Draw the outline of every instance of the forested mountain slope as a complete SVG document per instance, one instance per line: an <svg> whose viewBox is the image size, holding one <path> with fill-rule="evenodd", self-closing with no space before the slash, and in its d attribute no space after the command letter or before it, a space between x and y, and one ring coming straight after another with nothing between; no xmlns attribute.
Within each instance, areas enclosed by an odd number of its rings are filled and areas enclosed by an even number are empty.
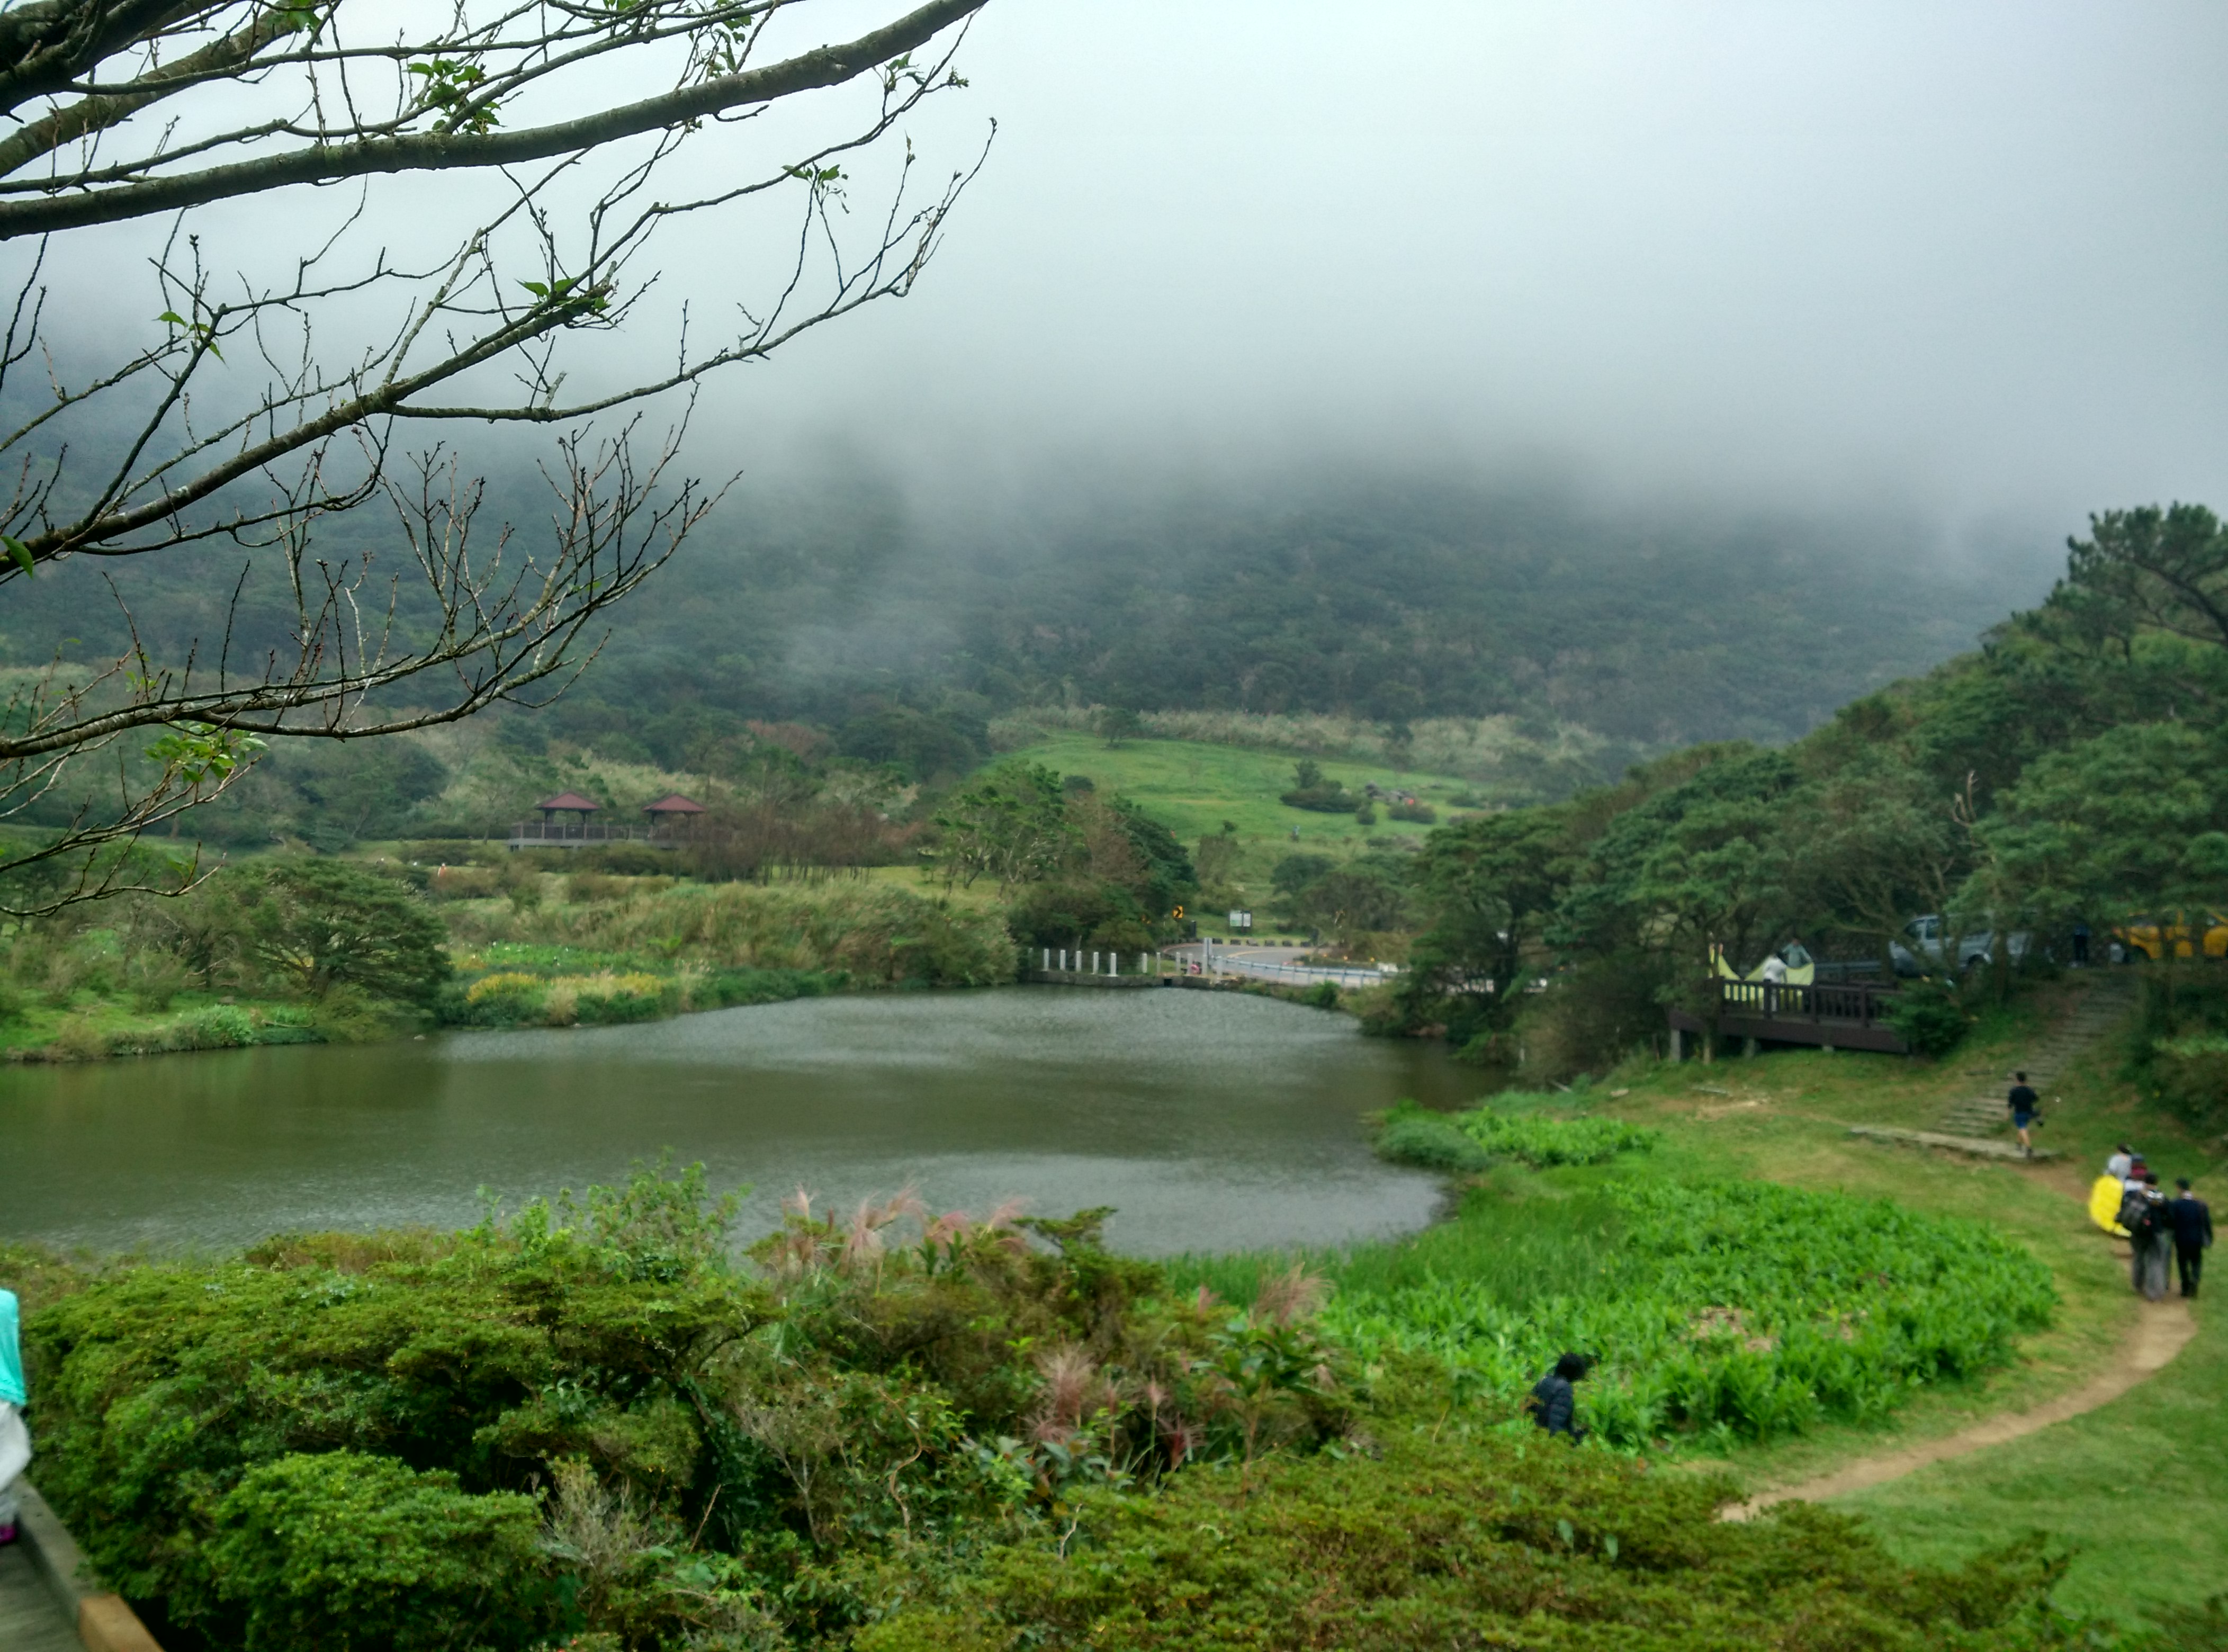
<svg viewBox="0 0 2228 1652"><path fill-rule="evenodd" d="M586 674L551 708L503 714L502 740L522 755L592 748L603 759L695 775L739 772L763 742L750 723L810 725L829 752L924 780L964 774L990 754L989 720L1021 708L1064 705L1337 715L1396 732L1429 719L1510 717L1514 735L1585 752L1542 796L1614 778L1630 763L1700 740L1798 738L1852 698L1949 657L2043 587L2043 554L2001 546L1982 573L1954 567L1908 521L1721 515L1691 507L1609 512L1553 491L1354 476L1258 487L1117 494L1100 483L997 503L922 503L855 469L738 490L620 617ZM112 569L84 558L17 585L0 627L0 665L22 671L61 655L89 666L118 656L131 642L112 578L152 660L253 665L286 645L286 582L277 560L215 546ZM383 836L442 790L456 754L439 740L412 753L326 748L273 753L248 813L299 834L361 776L381 804L343 835ZM375 554L368 608L399 573L404 629L414 612L400 542L375 506L336 522L315 551L330 560ZM517 525L507 555L532 552L553 502L528 466L491 483L478 530ZM217 810L206 825L234 838L253 824Z"/></svg>

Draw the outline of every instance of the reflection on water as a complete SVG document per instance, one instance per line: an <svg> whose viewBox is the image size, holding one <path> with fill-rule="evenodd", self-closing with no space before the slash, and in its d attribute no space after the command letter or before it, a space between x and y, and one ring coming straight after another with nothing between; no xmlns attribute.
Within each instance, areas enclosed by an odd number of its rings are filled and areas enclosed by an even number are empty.
<svg viewBox="0 0 2228 1652"><path fill-rule="evenodd" d="M1437 1188L1431 1178L1378 1163L1367 1150L1358 1116L1405 1095L1446 1106L1483 1089L1432 1047L1361 1038L1349 1019L1239 995L1046 988L809 1000L628 1028L470 1034L360 1048L302 1047L0 1071L0 1234L105 1248L229 1248L274 1230L471 1222L483 1184L513 1205L535 1194L620 1178L630 1162L670 1147L681 1161L703 1160L716 1187L752 1182L746 1227L771 1226L781 1196L800 1183L834 1206L912 1183L933 1206L982 1209L1015 1194L1044 1214L1114 1205L1110 1240L1138 1253L1340 1239L1412 1229L1430 1219Z"/></svg>

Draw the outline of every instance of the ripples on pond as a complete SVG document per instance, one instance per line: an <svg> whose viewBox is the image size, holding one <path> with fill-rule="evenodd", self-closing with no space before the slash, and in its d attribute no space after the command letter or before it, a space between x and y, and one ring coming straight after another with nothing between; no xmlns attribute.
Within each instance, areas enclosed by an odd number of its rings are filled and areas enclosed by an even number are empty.
<svg viewBox="0 0 2228 1652"><path fill-rule="evenodd" d="M727 1010L631 1028L468 1034L369 1047L301 1047L0 1071L0 1233L103 1248L230 1248L275 1230L471 1222L482 1184L514 1206L535 1194L623 1177L631 1161L672 1149L680 1161L703 1160L715 1188L752 1182L746 1228L771 1226L781 1197L800 1183L833 1207L913 1184L933 1206L981 1210L1015 1194L1045 1215L1111 1204L1111 1242L1138 1253L1339 1240L1412 1229L1429 1220L1437 1194L1432 1179L1380 1164L1369 1155L1358 1118L1405 1094L1448 1105L1483 1087L1431 1046L1361 1038L1351 1019L1237 994L1043 989L829 998Z"/></svg>

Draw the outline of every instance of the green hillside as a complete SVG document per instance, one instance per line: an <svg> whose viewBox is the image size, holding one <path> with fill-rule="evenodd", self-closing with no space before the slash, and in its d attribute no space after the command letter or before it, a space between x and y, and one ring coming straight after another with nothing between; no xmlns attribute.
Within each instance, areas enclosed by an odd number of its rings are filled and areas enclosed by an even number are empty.
<svg viewBox="0 0 2228 1652"><path fill-rule="evenodd" d="M1375 826L1363 827L1354 816L1300 810L1278 802L1279 795L1293 788L1294 759L1284 754L1188 741L1135 740L1113 747L1097 737L1068 734L1033 744L1012 754L1019 760L1038 763L1066 775L1087 775L1099 790L1119 792L1187 842L1220 833L1232 822L1241 837L1290 843L1296 830L1303 844L1335 852L1392 838L1420 841L1432 828L1424 823L1390 821L1380 811ZM1443 823L1450 811L1450 799L1470 795L1469 784L1454 776L1424 775L1329 759L1319 764L1326 777L1358 793L1367 784L1409 791L1437 810Z"/></svg>

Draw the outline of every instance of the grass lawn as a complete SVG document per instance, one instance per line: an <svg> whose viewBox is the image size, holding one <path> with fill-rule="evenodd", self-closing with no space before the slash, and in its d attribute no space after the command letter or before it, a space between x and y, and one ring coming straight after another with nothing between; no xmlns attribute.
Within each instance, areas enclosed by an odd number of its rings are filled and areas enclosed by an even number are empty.
<svg viewBox="0 0 2228 1652"><path fill-rule="evenodd" d="M1757 1486L1796 1481L1895 1445L1950 1433L1982 1414L2030 1406L2088 1380L2129 1333L2136 1311L2119 1248L2088 1224L2081 1199L2115 1141L2134 1140L2167 1181L2186 1174L2206 1193L2221 1157L2119 1080L2110 1040L2100 1041L2057 1084L2042 1138L2067 1156L2033 1167L1866 1143L1845 1132L1855 1122L1930 1127L1953 1098L2000 1092L2033 1032L2067 1007L2078 982L2046 989L2016 1010L1991 1018L1965 1047L1938 1065L1845 1053L1801 1052L1652 1070L1610 1083L1631 1093L1600 1103L1603 1111L1665 1127L1696 1151L1779 1181L1889 1194L1917 1209L1984 1217L2013 1234L2052 1269L2064 1304L2057 1326L2027 1343L2017 1365L1977 1381L1922 1394L1886 1432L1832 1428L1784 1445L1736 1452L1730 1465ZM1876 1516L1892 1546L1911 1561L1963 1558L2037 1529L2061 1540L2074 1556L2058 1597L2064 1605L2167 1628L2171 1615L2228 1586L2228 1329L2199 1302L2198 1336L2164 1372L2101 1410L1836 1501L1835 1506Z"/></svg>
<svg viewBox="0 0 2228 1652"><path fill-rule="evenodd" d="M2144 1104L2116 1075L2117 1053L2102 1041L2057 1084L2044 1138L2067 1156L2031 1165L1875 1143L1847 1134L1854 1123L1932 1128L1955 1098L2001 1092L2025 1049L2088 983L2048 986L1983 1021L1964 1047L1938 1064L1843 1052L1793 1051L1702 1064L1635 1063L1571 1100L1583 1110L1660 1128L1668 1138L1648 1173L1733 1175L1895 1200L1917 1211L1984 1219L2026 1245L2050 1270L2062 1303L2054 1325L2024 1341L2014 1363L1974 1380L1935 1385L1916 1394L1884 1428L1831 1425L1789 1441L1737 1447L1718 1461L1756 1489L1801 1482L1859 1459L1955 1433L1982 1417L2029 1407L2084 1384L2111 1361L2136 1321L2121 1248L2089 1225L2083 1198L2114 1141L2133 1139L2167 1177L2192 1175L2203 1193L2220 1156ZM2073 1555L2058 1598L2064 1606L2158 1627L2228 1585L2228 1333L2200 1302L2198 1338L2161 1373L2101 1410L1836 1501L1836 1507L1875 1515L1889 1545L1911 1561L1962 1559L2039 1529ZM1514 1198L1578 1190L1586 1174L1529 1173L1503 1166L1488 1181ZM1419 1245L1460 1272L1459 1246L1444 1230Z"/></svg>
<svg viewBox="0 0 2228 1652"><path fill-rule="evenodd" d="M1292 789L1295 760L1290 755L1195 742L1140 740L1111 747L1097 737L1070 734L1025 747L1011 755L1068 774L1088 775L1100 790L1130 797L1187 842L1221 831L1224 821L1234 822L1241 836L1289 842L1291 829L1299 829L1303 846L1360 846L1370 837L1420 837L1431 829L1422 824L1380 819L1374 829L1363 829L1351 816L1325 814L1287 807L1277 800L1280 793ZM1409 773L1328 759L1320 764L1326 777L1357 791L1367 783L1409 790L1447 815L1446 797L1468 791L1469 784L1454 777Z"/></svg>
<svg viewBox="0 0 2228 1652"><path fill-rule="evenodd" d="M1259 908L1269 901L1269 873L1282 857L1297 851L1350 855L1375 842L1419 842L1431 828L1421 823L1390 821L1380 808L1376 825L1365 828L1351 816L1288 808L1277 799L1294 786L1292 755L1191 741L1136 739L1113 748L1095 735L1074 734L1047 739L1010 754L1069 775L1088 775L1100 791L1126 797L1188 846L1234 823L1240 841L1235 891ZM1454 815L1447 798L1471 791L1474 784L1453 776L1405 772L1336 759L1320 759L1325 776L1357 792L1367 783L1409 791L1436 809L1442 825ZM1219 913L1209 913L1200 925L1204 932L1223 933Z"/></svg>

